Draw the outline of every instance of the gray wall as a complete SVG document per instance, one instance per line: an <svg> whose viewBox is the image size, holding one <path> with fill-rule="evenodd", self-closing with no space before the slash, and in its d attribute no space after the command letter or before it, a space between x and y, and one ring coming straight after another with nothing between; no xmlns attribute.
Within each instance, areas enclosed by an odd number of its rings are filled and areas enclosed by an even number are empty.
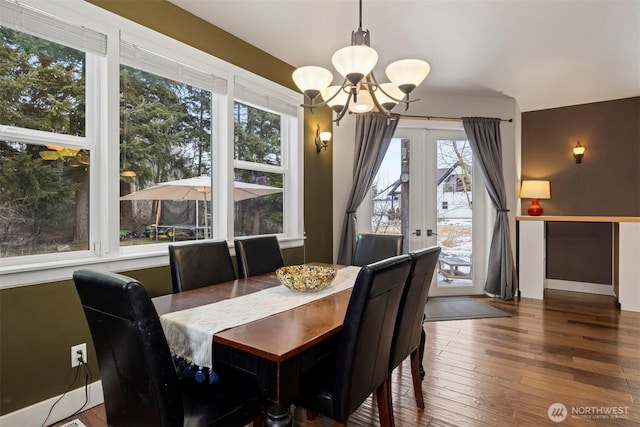
<svg viewBox="0 0 640 427"><path fill-rule="evenodd" d="M640 216L640 97L522 113L522 179L544 179L550 181L551 200L541 200L545 215ZM579 139L586 150L581 164L576 164L571 151ZM526 215L530 200L524 199L522 205L522 215Z"/></svg>
<svg viewBox="0 0 640 427"><path fill-rule="evenodd" d="M551 200L540 200L545 215L596 216L640 216L640 97L631 98L522 113L522 179L544 179L550 181ZM612 284L612 224L584 223L553 222L547 225L547 278L602 284ZM572 151L578 140L586 149L582 164L576 164ZM530 200L524 198L521 207L521 214L526 215Z"/></svg>

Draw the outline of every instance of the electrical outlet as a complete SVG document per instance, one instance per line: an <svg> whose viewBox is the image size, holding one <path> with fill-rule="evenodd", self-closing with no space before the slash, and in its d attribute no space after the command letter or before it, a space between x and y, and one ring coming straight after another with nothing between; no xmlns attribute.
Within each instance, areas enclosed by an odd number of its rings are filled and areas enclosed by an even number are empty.
<svg viewBox="0 0 640 427"><path fill-rule="evenodd" d="M82 357L83 363L87 363L87 350L86 343L82 343L71 347L71 366L72 368L80 365L79 358Z"/></svg>

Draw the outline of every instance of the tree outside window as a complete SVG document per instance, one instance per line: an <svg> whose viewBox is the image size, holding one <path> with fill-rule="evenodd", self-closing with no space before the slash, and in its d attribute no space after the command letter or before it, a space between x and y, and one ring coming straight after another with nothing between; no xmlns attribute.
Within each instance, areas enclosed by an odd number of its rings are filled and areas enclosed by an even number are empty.
<svg viewBox="0 0 640 427"><path fill-rule="evenodd" d="M279 188L284 188L284 170L282 166L282 145L281 141L282 125L282 119L281 115L236 101L234 105L234 155L237 165L243 167L236 167L234 174L234 181L245 182ZM263 234L276 234L284 232L284 195L282 191L274 194L267 195L236 202L234 208L234 236L241 236Z"/></svg>
<svg viewBox="0 0 640 427"><path fill-rule="evenodd" d="M129 194L135 190L142 190L159 183L211 174L211 143L212 95L209 91L169 79L128 66L122 65L120 79L120 183L121 195ZM202 228L205 222L211 226L211 201L209 196L205 215L204 201L169 201L148 200L120 201L121 245L154 243L161 238L170 240L183 239L189 240L203 237ZM206 235L212 236L208 229Z"/></svg>
<svg viewBox="0 0 640 427"><path fill-rule="evenodd" d="M16 135L15 140L7 138L0 141L0 257L42 254L88 249L89 235L89 177L90 151L83 146L85 133L85 88L86 54L78 50L0 26L0 91L2 98L0 105L0 124L13 127Z"/></svg>

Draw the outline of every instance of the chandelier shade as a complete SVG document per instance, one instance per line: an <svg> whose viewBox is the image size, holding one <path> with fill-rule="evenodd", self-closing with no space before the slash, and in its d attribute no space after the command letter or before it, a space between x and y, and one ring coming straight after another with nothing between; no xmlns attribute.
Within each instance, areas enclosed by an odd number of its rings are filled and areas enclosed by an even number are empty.
<svg viewBox="0 0 640 427"><path fill-rule="evenodd" d="M312 100L331 84L333 77L332 73L328 70L324 68L316 66L305 66L295 70L292 76L295 83L303 92L306 95Z"/></svg>
<svg viewBox="0 0 640 427"><path fill-rule="evenodd" d="M337 113L339 113L343 110L349 99L349 92L342 90L342 86L338 85L333 85L321 91L321 95L323 100Z"/></svg>
<svg viewBox="0 0 640 427"><path fill-rule="evenodd" d="M353 85L357 85L364 77L372 71L376 64L379 56L375 50L367 46L348 46L335 52L332 58L332 63L338 72Z"/></svg>
<svg viewBox="0 0 640 427"><path fill-rule="evenodd" d="M362 0L359 0L360 21L358 29L351 33L351 45L338 50L333 55L331 59L333 66L344 79L342 85L332 85L334 75L323 67L307 66L296 69L293 74L293 80L301 91L310 99L311 104L301 104L312 111L318 107L329 106L338 116L333 120L338 123L347 111L362 113L376 109L390 117L390 110L398 104L403 104L407 110L410 103L417 100L409 98L409 94L426 78L430 71L430 66L426 61L419 59L405 59L394 62L387 66L385 72L390 82L378 83L373 72L378 60L378 53L370 45L370 32L362 29ZM316 103L315 100L320 94L323 101Z"/></svg>
<svg viewBox="0 0 640 427"><path fill-rule="evenodd" d="M410 93L417 86L425 79L430 71L430 66L426 61L415 59L407 59L394 62L388 65L385 72L390 81L396 85L400 90L406 94Z"/></svg>
<svg viewBox="0 0 640 427"><path fill-rule="evenodd" d="M402 99L405 95L403 91L398 87L393 84L394 83L383 83L379 85L380 90L374 94L378 101L385 109L390 110L398 103L397 99Z"/></svg>
<svg viewBox="0 0 640 427"><path fill-rule="evenodd" d="M358 94L357 100L355 100L349 104L349 110L354 113L364 113L369 112L373 110L375 106L372 96L368 91L360 91Z"/></svg>

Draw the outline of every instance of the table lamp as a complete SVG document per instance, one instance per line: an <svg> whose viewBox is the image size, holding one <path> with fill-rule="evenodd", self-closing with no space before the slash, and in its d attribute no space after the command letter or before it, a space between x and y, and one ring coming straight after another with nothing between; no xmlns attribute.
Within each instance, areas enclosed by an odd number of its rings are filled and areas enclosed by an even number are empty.
<svg viewBox="0 0 640 427"><path fill-rule="evenodd" d="M531 206L527 209L530 216L539 216L543 213L543 209L539 204L539 199L550 199L550 185L549 181L543 180L523 180L520 193L521 198L532 198Z"/></svg>

